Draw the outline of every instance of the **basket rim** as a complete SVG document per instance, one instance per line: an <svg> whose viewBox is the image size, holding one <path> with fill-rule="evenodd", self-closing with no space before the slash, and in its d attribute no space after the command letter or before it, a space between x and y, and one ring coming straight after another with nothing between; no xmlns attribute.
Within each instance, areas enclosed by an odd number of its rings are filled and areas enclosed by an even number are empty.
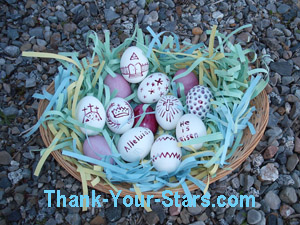
<svg viewBox="0 0 300 225"><path fill-rule="evenodd" d="M269 116L269 103L267 95L266 90L263 90L259 95L254 98L255 100L259 97L263 98L266 107L263 111L261 117L262 115L260 130L256 130L256 134L253 135L253 140L249 148L244 152L242 157L230 164L230 168L233 170L227 170L218 168L216 177L210 177L209 184L213 183L229 174L240 166L248 157L253 151L259 142L263 135L267 125ZM56 150L51 153L57 162L69 173L76 179L81 182L81 177L75 166L69 162L65 160L63 155L61 154L61 150ZM143 192L144 195L153 195L157 198L162 198L162 190L171 190L173 193L177 191L179 195L184 194L183 188L179 187L175 188L164 187L158 191L153 191ZM49 147L53 138L50 133L49 129L45 129L42 125L39 128L42 140L46 147ZM109 191L111 190L115 192L108 184L104 184L99 182L96 186L92 186L91 181L86 181L89 187L105 193L110 193ZM113 184L117 189L122 191L120 195L121 197L125 197L127 194L133 197L137 194L135 192L131 191L125 187L127 183L123 183L119 184ZM44 111L43 107L48 105L49 101L45 99L41 99L39 103L38 110L38 118L39 120ZM53 93L55 84L54 81L46 88L49 93ZM193 183L187 186L191 192L200 188L199 187ZM202 180L207 185L207 177ZM253 113L252 117L255 115ZM239 147L237 151L241 148Z"/></svg>

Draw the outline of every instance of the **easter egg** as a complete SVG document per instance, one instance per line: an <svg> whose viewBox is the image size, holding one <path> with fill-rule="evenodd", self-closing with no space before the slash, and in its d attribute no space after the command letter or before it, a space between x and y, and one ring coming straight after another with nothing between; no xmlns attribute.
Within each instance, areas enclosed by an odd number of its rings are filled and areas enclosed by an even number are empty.
<svg viewBox="0 0 300 225"><path fill-rule="evenodd" d="M118 142L117 148L123 160L127 161L128 162L134 162L142 159L150 153L151 146L154 140L154 136L151 130L147 128L141 127L135 127L125 132L120 138Z"/></svg>
<svg viewBox="0 0 300 225"><path fill-rule="evenodd" d="M185 76L181 78L174 80L175 83L182 83L184 87L184 93L186 96L190 89L197 85L198 85L198 80L196 76L192 71ZM175 73L174 78L178 77L178 76L188 70L186 69L180 69ZM177 91L179 97L181 97L181 96L180 92L179 87Z"/></svg>
<svg viewBox="0 0 300 225"><path fill-rule="evenodd" d="M123 54L120 61L120 69L123 76L128 82L133 83L138 83L142 81L146 76L148 73L149 68L149 64L148 60L140 48L133 46L126 49Z"/></svg>
<svg viewBox="0 0 300 225"><path fill-rule="evenodd" d="M98 155L96 154L105 155L111 155L111 150L108 144L103 136L95 135L97 136L91 136L87 139L84 141L83 148L84 155L89 156L89 157L101 160L101 157ZM110 159L110 162L113 163L113 159Z"/></svg>
<svg viewBox="0 0 300 225"><path fill-rule="evenodd" d="M212 94L208 88L200 85L196 85L198 86L193 87L188 93L186 97L186 104L188 108L188 112L196 115L203 120L206 116L210 109L210 99L212 98Z"/></svg>
<svg viewBox="0 0 300 225"><path fill-rule="evenodd" d="M167 94L169 90L170 81L166 74L160 73L153 73L145 78L140 84L137 91L137 95L139 100L143 103L148 103L150 104L158 101L160 97L161 97Z"/></svg>
<svg viewBox="0 0 300 225"><path fill-rule="evenodd" d="M206 128L204 124L200 118L194 114L184 114L179 120L176 127L176 137L179 142L189 141L189 140L203 136L204 136L208 133L206 133ZM203 143L199 143L198 144L194 144L190 145L196 150L198 150L202 147ZM183 146L184 149L189 150L193 150L193 149L187 146Z"/></svg>
<svg viewBox="0 0 300 225"><path fill-rule="evenodd" d="M148 128L155 134L158 128L158 124L155 117L155 115L154 113L152 114L146 114L143 120L142 121L139 126ZM134 113L135 118L134 121L134 127L139 120L140 118L139 114L140 115L144 113L144 112L143 108L144 104L141 104L136 107L135 106ZM146 113L153 112L155 112L154 111L152 107L150 106L149 105L145 111Z"/></svg>
<svg viewBox="0 0 300 225"><path fill-rule="evenodd" d="M179 166L181 162L182 153L181 148L177 146L177 142L175 138L174 137L170 135L165 134L160 136L155 140L155 141L152 146L150 156L151 156L151 160L154 167L157 171L164 171L170 173L174 172Z"/></svg>
<svg viewBox="0 0 300 225"><path fill-rule="evenodd" d="M116 77L114 77L108 74L105 78L104 80L104 84L108 86L111 94L115 91L113 90L117 90L117 93L115 97L118 97L125 98L132 94L131 88L129 84L124 78L122 75L118 74L116 74Z"/></svg>
<svg viewBox="0 0 300 225"><path fill-rule="evenodd" d="M77 104L75 116L77 120L85 125L101 129L104 127L106 118L105 111L105 110L101 102L96 98L92 96L84 96ZM85 134L90 135L95 135L99 132L91 130L84 127L80 127L81 131Z"/></svg>
<svg viewBox="0 0 300 225"><path fill-rule="evenodd" d="M109 129L113 132L117 134L121 134L132 128L134 121L134 117L133 110L129 103L125 100L122 98L116 97L118 98L113 98L109 103L106 112L107 121L106 122Z"/></svg>
<svg viewBox="0 0 300 225"><path fill-rule="evenodd" d="M155 112L155 116L158 123L164 130L170 130L175 129L176 126L178 121L181 117L183 114L183 108L182 104L179 99L174 96L170 95L166 95L161 97L159 101L157 103Z"/></svg>

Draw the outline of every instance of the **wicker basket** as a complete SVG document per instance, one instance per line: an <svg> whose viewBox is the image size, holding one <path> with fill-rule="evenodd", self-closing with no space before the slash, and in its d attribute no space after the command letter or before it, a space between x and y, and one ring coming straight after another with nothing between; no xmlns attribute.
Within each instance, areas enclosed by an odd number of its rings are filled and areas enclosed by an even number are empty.
<svg viewBox="0 0 300 225"><path fill-rule="evenodd" d="M233 170L218 169L216 176L210 179L210 184L229 174L241 165L252 152L260 140L263 135L268 122L269 112L269 104L267 95L264 89L256 98L251 101L251 105L255 106L256 110L253 114L250 120L254 127L256 131L256 135L252 135L247 127L245 130L241 142L244 145L237 149L235 153L228 161L230 164L224 167L226 168L230 168ZM79 172L76 171L76 167L72 164L65 160L64 160L60 150L52 152L52 154L56 161L74 177L81 182L81 178ZM53 137L49 129L44 129L44 127L40 125L40 131L42 139L44 143L47 147L51 144ZM124 197L125 195L129 195L133 196L137 194L129 190L132 185L125 183L114 185L120 190L122 190L120 196ZM110 185L98 183L94 188L88 180L88 185L93 188L102 192L108 193L111 189ZM38 118L40 118L48 104L48 100L41 100L39 104L38 111ZM162 196L161 194L163 190L168 189L166 188L157 192L145 192L144 194L154 195L154 197L158 198ZM171 190L174 192L178 192L178 194L184 194L183 188L179 187ZM54 82L52 82L47 90L50 94L54 92ZM189 190L192 191L199 188L194 184L189 185ZM208 180L204 180L205 184Z"/></svg>

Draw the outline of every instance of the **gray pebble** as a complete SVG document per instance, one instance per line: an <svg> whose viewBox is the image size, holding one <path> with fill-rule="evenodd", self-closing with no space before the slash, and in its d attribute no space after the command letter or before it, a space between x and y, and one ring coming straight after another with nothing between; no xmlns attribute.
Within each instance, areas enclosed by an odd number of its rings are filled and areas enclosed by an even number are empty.
<svg viewBox="0 0 300 225"><path fill-rule="evenodd" d="M281 202L280 198L272 191L270 191L265 195L264 200L264 201L270 208L270 209L274 210L278 210L280 208Z"/></svg>
<svg viewBox="0 0 300 225"><path fill-rule="evenodd" d="M20 48L16 46L11 45L6 47L5 48L4 50L5 54L6 54L11 57L15 57L19 56L20 52Z"/></svg>
<svg viewBox="0 0 300 225"><path fill-rule="evenodd" d="M252 209L248 211L247 216L247 222L250 224L255 224L259 222L260 220L261 222L262 217L260 212L254 209Z"/></svg>
<svg viewBox="0 0 300 225"><path fill-rule="evenodd" d="M297 202L297 195L295 189L292 187L284 187L282 191L280 193L280 199L284 202L288 204L293 204Z"/></svg>

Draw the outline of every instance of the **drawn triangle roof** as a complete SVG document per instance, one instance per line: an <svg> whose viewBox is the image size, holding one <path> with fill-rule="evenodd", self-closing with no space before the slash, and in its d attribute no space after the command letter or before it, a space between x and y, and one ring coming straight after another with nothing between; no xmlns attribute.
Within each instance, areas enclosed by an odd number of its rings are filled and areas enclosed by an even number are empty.
<svg viewBox="0 0 300 225"><path fill-rule="evenodd" d="M135 53L134 51L130 58L130 60L138 60L139 59L137 55Z"/></svg>

